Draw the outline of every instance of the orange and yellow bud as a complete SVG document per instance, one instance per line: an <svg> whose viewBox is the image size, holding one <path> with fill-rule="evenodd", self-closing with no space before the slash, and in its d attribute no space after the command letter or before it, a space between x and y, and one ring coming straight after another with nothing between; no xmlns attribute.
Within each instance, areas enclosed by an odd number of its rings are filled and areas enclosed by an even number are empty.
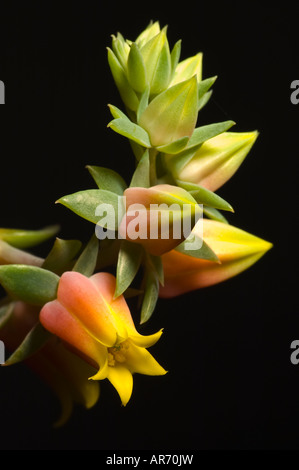
<svg viewBox="0 0 299 470"><path fill-rule="evenodd" d="M164 285L160 289L160 297L169 298L183 294L187 292L219 283L237 275L251 266L271 248L272 244L246 232L228 224L205 219L199 223L203 223L203 236L204 240L215 253L221 263L192 257L192 250L190 253L191 256L174 250L162 256L165 280ZM197 226L192 233L196 234Z"/></svg>
<svg viewBox="0 0 299 470"><path fill-rule="evenodd" d="M148 188L136 187L128 188L124 193L126 204L126 213L121 222L119 229L119 233L121 237L130 241L141 244L149 253L158 256L171 250L177 246L185 239L189 236L191 231L201 214L200 207L189 193L184 189L171 185L163 184Z"/></svg>
<svg viewBox="0 0 299 470"><path fill-rule="evenodd" d="M216 190L229 180L239 168L255 142L258 136L258 131L241 133L231 132L224 132L204 142L191 159L183 167L180 160L169 155L168 157L167 164L172 174L176 179L200 185L212 191Z"/></svg>

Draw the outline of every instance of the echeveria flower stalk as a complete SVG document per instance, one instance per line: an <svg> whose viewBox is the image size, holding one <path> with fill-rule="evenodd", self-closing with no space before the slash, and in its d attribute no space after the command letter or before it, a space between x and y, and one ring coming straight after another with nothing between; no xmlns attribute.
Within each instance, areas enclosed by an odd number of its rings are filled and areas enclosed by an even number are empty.
<svg viewBox="0 0 299 470"><path fill-rule="evenodd" d="M117 171L99 166L87 166L97 187L62 196L58 201L81 217L95 225L95 233L84 248L80 240L57 240L44 260L24 250L45 240L56 233L58 227L50 227L37 231L0 229L0 283L7 293L0 307L0 337L13 352L5 366L23 360L38 372L60 397L63 410L62 423L68 418L74 402L79 402L89 409L98 401L100 380L108 379L117 391L124 406L132 395L134 373L149 375L164 375L166 371L147 350L159 340L162 331L144 337L136 329L124 296L137 295L141 324L149 320L160 297L173 297L221 282L235 276L251 266L271 248L272 244L231 225L221 211L233 212L232 206L214 192L230 179L240 166L257 138L258 132L230 132L233 120L197 125L198 115L211 96L211 88L217 77L202 78L202 52L181 60L181 41L177 41L171 49L167 37L167 27L161 29L159 22L150 23L134 41L126 39L119 33L112 37L112 44L108 51L108 63L124 106L123 110L109 103L113 119L107 126L128 139L132 148L135 165L130 181L126 181ZM136 289L132 285L137 279L139 283ZM128 165L124 157L122 165ZM107 268L109 273L100 271Z"/></svg>

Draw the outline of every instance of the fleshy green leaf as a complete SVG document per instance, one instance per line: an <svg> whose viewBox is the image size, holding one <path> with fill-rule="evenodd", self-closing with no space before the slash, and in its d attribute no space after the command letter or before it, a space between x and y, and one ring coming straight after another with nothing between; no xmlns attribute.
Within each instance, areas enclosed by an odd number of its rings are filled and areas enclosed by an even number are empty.
<svg viewBox="0 0 299 470"><path fill-rule="evenodd" d="M162 260L161 256L155 256L148 253L147 254L147 260L151 267L155 272L161 285L164 285L164 273Z"/></svg>
<svg viewBox="0 0 299 470"><path fill-rule="evenodd" d="M212 90L211 90L207 92L198 100L197 109L199 111L207 104L211 97L213 92Z"/></svg>
<svg viewBox="0 0 299 470"><path fill-rule="evenodd" d="M233 212L232 206L226 201L215 193L199 185L192 183L177 180L177 184L184 189L190 193L196 201L196 202L200 204L204 204L218 209Z"/></svg>
<svg viewBox="0 0 299 470"><path fill-rule="evenodd" d="M60 198L57 202L62 204L81 217L95 224L104 226L104 222L107 224L106 228L110 230L115 230L117 226L118 202L118 195L110 191L98 189L93 189L91 190L80 191ZM104 214L99 212L99 208L104 210L106 204L109 211L108 217L98 218Z"/></svg>
<svg viewBox="0 0 299 470"><path fill-rule="evenodd" d="M160 32L160 25L158 21L154 22L150 21L149 25L147 26L145 30L142 31L136 40L136 44L137 43L139 47L141 47L146 43L149 41Z"/></svg>
<svg viewBox="0 0 299 470"><path fill-rule="evenodd" d="M150 90L148 85L141 96L137 112L137 120L138 124L139 122L140 117L145 110L148 105L149 99Z"/></svg>
<svg viewBox="0 0 299 470"><path fill-rule="evenodd" d="M171 52L171 60L172 72L172 76L171 78L172 80L175 73L176 68L178 64L181 52L181 40L180 40L176 42Z"/></svg>
<svg viewBox="0 0 299 470"><path fill-rule="evenodd" d="M153 271L149 271L146 275L144 290L144 296L142 302L141 310L140 323L142 324L149 320L153 313L157 303L159 294L159 282L158 277Z"/></svg>
<svg viewBox="0 0 299 470"><path fill-rule="evenodd" d="M171 62L169 48L165 30L164 28L157 35L153 37L140 49L147 72L147 77L151 90L151 94L157 94L162 92L168 85L171 74Z"/></svg>
<svg viewBox="0 0 299 470"><path fill-rule="evenodd" d="M197 258L202 259L213 261L219 261L217 256L214 252L207 244L204 240L201 240L198 236L191 234L188 238L177 247L176 246L175 250L186 255ZM194 241L193 240L193 237L197 237L195 241L194 239L195 245L197 244L201 245L200 248L195 249L191 249L190 246L190 240Z"/></svg>
<svg viewBox="0 0 299 470"><path fill-rule="evenodd" d="M220 134L232 127L236 122L229 120L227 121L221 122L207 125L196 128L193 133L188 143L186 150L200 145L207 140Z"/></svg>
<svg viewBox="0 0 299 470"><path fill-rule="evenodd" d="M172 74L172 67L171 58L168 41L166 35L164 31L161 32L162 35L164 32L165 40L162 49L157 62L151 83L150 90L151 88L151 95L154 96L160 93L168 87Z"/></svg>
<svg viewBox="0 0 299 470"><path fill-rule="evenodd" d="M79 272L85 276L89 277L93 274L96 267L99 248L99 242L95 235L93 235L86 246L73 267L73 271Z"/></svg>
<svg viewBox="0 0 299 470"><path fill-rule="evenodd" d="M148 148L144 153L137 166L131 180L130 187L142 187L149 188L150 186L150 170L149 153Z"/></svg>
<svg viewBox="0 0 299 470"><path fill-rule="evenodd" d="M147 74L145 65L143 57L137 44L136 43L132 43L128 57L127 65L128 77L129 82L135 91L139 93L143 93L147 85Z"/></svg>
<svg viewBox="0 0 299 470"><path fill-rule="evenodd" d="M143 248L140 245L123 240L120 247L118 258L117 266L116 283L115 298L124 293L129 286L130 286L136 275L140 266L144 252Z"/></svg>
<svg viewBox="0 0 299 470"><path fill-rule="evenodd" d="M108 61L114 80L124 104L131 110L136 111L138 107L138 103L139 103L137 95L131 87L129 83L124 70L122 66L113 51L109 48L107 48L108 52Z"/></svg>
<svg viewBox="0 0 299 470"><path fill-rule="evenodd" d="M27 359L35 353L45 345L53 335L48 331L38 322L30 331L19 346L11 355L5 363L4 366L12 365Z"/></svg>
<svg viewBox="0 0 299 470"><path fill-rule="evenodd" d="M210 88L215 82L217 78L217 76L209 78L201 81L198 86L198 100L200 100Z"/></svg>
<svg viewBox="0 0 299 470"><path fill-rule="evenodd" d="M122 195L127 186L123 178L114 170L98 166L89 166L88 164L87 168L99 188L99 189L106 190L110 191L119 195Z"/></svg>
<svg viewBox="0 0 299 470"><path fill-rule="evenodd" d="M108 106L112 115L115 119L123 117L124 118L126 118L127 117L125 113L122 112L119 108L114 105L110 104L108 104Z"/></svg>
<svg viewBox="0 0 299 470"><path fill-rule="evenodd" d="M59 275L71 268L72 261L81 249L82 243L78 240L65 240L57 238L50 252L43 263L42 268L53 272Z"/></svg>
<svg viewBox="0 0 299 470"><path fill-rule="evenodd" d="M204 206L203 208L203 212L205 216L213 220L224 223L228 224L228 223L227 219L223 216L223 214L216 209L212 207Z"/></svg>
<svg viewBox="0 0 299 470"><path fill-rule="evenodd" d="M148 134L145 129L134 123L127 118L122 117L113 120L108 124L108 128L109 127L116 132L132 140L138 144L144 147L149 148L151 147L151 143Z"/></svg>
<svg viewBox="0 0 299 470"><path fill-rule="evenodd" d="M116 38L113 34L112 39L112 49L119 62L125 71L126 67L127 61L130 48L129 46L123 37L121 33L118 32Z"/></svg>
<svg viewBox="0 0 299 470"><path fill-rule="evenodd" d="M139 121L141 126L148 132L151 142L154 147L162 146L186 136L190 137L194 130L197 118L197 82L195 76L190 79L177 84L169 88L155 97L150 103L141 116Z"/></svg>
<svg viewBox="0 0 299 470"><path fill-rule="evenodd" d="M202 71L202 62L203 54L198 52L195 56L185 59L177 64L177 65L172 83L173 85L183 81L191 78L192 76L196 75L197 82L201 83Z"/></svg>
<svg viewBox="0 0 299 470"><path fill-rule="evenodd" d="M166 145L156 147L158 148L157 149L157 150L163 153L170 154L176 154L180 152L185 148L188 143L189 139L189 137L183 137Z"/></svg>
<svg viewBox="0 0 299 470"><path fill-rule="evenodd" d="M60 227L58 225L46 227L40 230L28 230L5 228L0 228L0 239L5 241L11 245L18 248L25 248L37 245L47 240L53 236L57 233Z"/></svg>
<svg viewBox="0 0 299 470"><path fill-rule="evenodd" d="M0 282L8 295L15 299L22 300L31 304L41 306L50 301L55 299L58 285L60 278L53 272L37 267L25 265L4 265L0 267Z"/></svg>

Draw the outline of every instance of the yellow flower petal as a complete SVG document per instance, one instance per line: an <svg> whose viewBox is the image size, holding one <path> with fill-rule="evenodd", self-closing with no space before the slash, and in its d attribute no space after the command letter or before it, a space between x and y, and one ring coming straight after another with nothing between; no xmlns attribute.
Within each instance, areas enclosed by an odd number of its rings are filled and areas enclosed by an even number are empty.
<svg viewBox="0 0 299 470"><path fill-rule="evenodd" d="M145 348L151 347L153 345L158 341L161 336L163 332L162 328L161 330L151 335L144 336L140 334L135 330L134 332L133 330L129 333L129 337L132 342L137 346Z"/></svg>
<svg viewBox="0 0 299 470"><path fill-rule="evenodd" d="M154 358L147 350L147 349L139 347L131 343L126 353L126 364L132 373L138 373L146 375L151 375L153 376L166 374L167 372Z"/></svg>
<svg viewBox="0 0 299 470"><path fill-rule="evenodd" d="M127 404L130 399L132 393L133 387L133 378L131 372L125 367L118 364L112 367L109 367L108 378L111 383L117 391L124 406Z"/></svg>

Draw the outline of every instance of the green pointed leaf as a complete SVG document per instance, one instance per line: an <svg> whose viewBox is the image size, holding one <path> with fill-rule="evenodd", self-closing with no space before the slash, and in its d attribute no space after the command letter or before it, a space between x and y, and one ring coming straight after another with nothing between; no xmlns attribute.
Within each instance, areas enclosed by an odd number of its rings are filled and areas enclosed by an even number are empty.
<svg viewBox="0 0 299 470"><path fill-rule="evenodd" d="M161 92L168 85L171 70L170 57L167 38L166 37L165 31L164 29L149 40L141 47L140 51L142 55L147 73L147 78L151 88L151 93L156 94Z"/></svg>
<svg viewBox="0 0 299 470"><path fill-rule="evenodd" d="M232 206L226 201L215 193L199 185L192 183L177 180L177 184L184 189L190 193L196 201L197 203L207 205L222 210L233 212Z"/></svg>
<svg viewBox="0 0 299 470"><path fill-rule="evenodd" d="M118 195L110 191L97 189L81 191L60 198L57 202L62 204L81 217L95 224L101 225L101 219L104 225L104 219L108 224L107 229L112 230L116 230L117 225L118 203ZM111 209L110 213L111 217L100 219L98 218L101 215L98 211L99 208L104 207L106 203Z"/></svg>
<svg viewBox="0 0 299 470"><path fill-rule="evenodd" d="M144 293L141 309L140 323L142 324L149 320L153 313L157 303L159 294L159 280L157 275L155 275L153 271L149 271L146 275Z"/></svg>
<svg viewBox="0 0 299 470"><path fill-rule="evenodd" d="M122 195L124 191L127 187L127 185L123 178L114 170L98 166L89 166L88 164L87 168L97 185L100 189L110 191L119 195Z"/></svg>
<svg viewBox="0 0 299 470"><path fill-rule="evenodd" d="M172 74L171 79L173 79L175 72L176 68L178 64L181 52L181 40L180 40L176 42L171 52L171 62Z"/></svg>
<svg viewBox="0 0 299 470"><path fill-rule="evenodd" d="M150 186L150 169L149 152L150 151L146 150L143 155L139 162L133 175L131 180L130 187L142 187L149 188Z"/></svg>
<svg viewBox="0 0 299 470"><path fill-rule="evenodd" d="M199 53L194 56L185 59L177 64L174 76L172 83L173 85L183 81L189 79L194 76L196 76L197 82L200 83L202 75L202 62L203 54Z"/></svg>
<svg viewBox="0 0 299 470"><path fill-rule="evenodd" d="M211 261L220 262L217 256L211 248L207 244L204 240L202 240L197 236L192 234L186 240L174 249L177 251L184 254L195 258L208 260ZM190 249L190 240L195 241L194 246L201 245L200 248L194 249ZM194 237L198 240L194 240L193 236Z"/></svg>
<svg viewBox="0 0 299 470"><path fill-rule="evenodd" d="M172 171L174 175L178 175L181 171L189 162L203 143L211 138L223 133L233 125L236 124L232 121L226 121L222 122L199 127L195 129L187 145L183 151L174 155L169 154L165 155L165 160L167 165Z"/></svg>
<svg viewBox="0 0 299 470"><path fill-rule="evenodd" d="M149 101L150 90L148 85L141 96L137 112L137 123L139 123L140 117L143 113L148 105Z"/></svg>
<svg viewBox="0 0 299 470"><path fill-rule="evenodd" d="M147 73L143 57L137 44L136 43L132 43L128 57L127 65L128 77L129 82L132 87L136 92L141 93L144 91L147 85Z"/></svg>
<svg viewBox="0 0 299 470"><path fill-rule="evenodd" d="M162 31L161 33L165 35L165 40L157 62L153 76L151 82L150 88L152 96L160 93L168 87L171 78L172 72L172 67L171 58L168 41L165 33Z"/></svg>
<svg viewBox="0 0 299 470"><path fill-rule="evenodd" d="M123 37L121 33L118 32L116 38L113 34L112 37L112 49L119 62L123 68L125 71L130 48L129 46Z"/></svg>
<svg viewBox="0 0 299 470"><path fill-rule="evenodd" d="M10 302L9 304L4 305L0 307L0 329L8 322L11 317L13 313L14 307L14 302Z"/></svg>
<svg viewBox="0 0 299 470"><path fill-rule="evenodd" d="M207 140L226 131L234 125L236 125L234 121L229 120L227 121L221 122L203 126L196 128L193 133L188 143L186 150L200 145Z"/></svg>
<svg viewBox="0 0 299 470"><path fill-rule="evenodd" d="M131 87L129 83L124 70L122 66L113 51L109 48L107 48L108 52L108 61L112 75L121 97L125 105L131 110L136 111L138 107L138 103L139 103L137 95Z"/></svg>
<svg viewBox="0 0 299 470"><path fill-rule="evenodd" d="M148 134L145 129L134 123L127 118L118 118L111 121L108 125L111 129L120 134L135 142L143 147L150 148L151 146L150 140Z"/></svg>
<svg viewBox="0 0 299 470"><path fill-rule="evenodd" d="M181 138L168 144L162 146L158 146L157 149L160 152L168 154L176 154L180 152L185 148L188 143L189 139L189 137L183 137Z"/></svg>
<svg viewBox="0 0 299 470"><path fill-rule="evenodd" d="M215 77L208 78L204 80L201 81L198 86L198 100L200 100L210 88L215 82L217 78L217 76L213 76Z"/></svg>
<svg viewBox="0 0 299 470"><path fill-rule="evenodd" d="M161 285L164 285L164 272L162 260L161 256L155 256L148 253L147 254L147 258L148 262L153 270L156 274Z"/></svg>
<svg viewBox="0 0 299 470"><path fill-rule="evenodd" d="M48 331L38 322L30 331L26 336L20 345L11 355L5 363L4 366L12 365L27 359L34 354L44 346L49 340L53 335Z"/></svg>
<svg viewBox="0 0 299 470"><path fill-rule="evenodd" d="M114 105L110 104L108 104L108 106L112 115L115 119L123 117L124 118L126 118L127 117L125 113L124 113L118 108Z"/></svg>
<svg viewBox="0 0 299 470"><path fill-rule="evenodd" d="M60 278L53 272L37 267L25 265L5 265L0 267L0 283L6 291L8 295L15 299L22 300L31 304L41 306L50 301L56 298L57 289Z"/></svg>
<svg viewBox="0 0 299 470"><path fill-rule="evenodd" d="M169 88L155 97L149 104L141 116L139 121L141 126L148 132L152 145L156 147L168 144L181 138L182 137L191 136L194 130L197 118L197 82L195 76L188 80L179 83Z"/></svg>
<svg viewBox="0 0 299 470"><path fill-rule="evenodd" d="M190 149L187 147L186 149L179 153L174 155L168 154L164 154L164 160L166 167L169 167L174 176L178 175L184 166L188 164L195 154L197 150L197 147L193 147Z"/></svg>
<svg viewBox="0 0 299 470"><path fill-rule="evenodd" d="M17 248L27 248L41 243L47 240L55 235L58 231L60 227L58 225L46 227L40 230L24 230L20 229L0 228L0 239L4 241Z"/></svg>
<svg viewBox="0 0 299 470"><path fill-rule="evenodd" d="M60 275L65 271L69 270L72 266L72 262L82 247L82 243L78 240L65 240L57 238L54 243L52 249L46 258L44 262L41 267L44 269L48 270Z"/></svg>
<svg viewBox="0 0 299 470"><path fill-rule="evenodd" d="M145 30L142 31L136 40L136 44L137 43L139 47L141 47L155 36L160 32L160 25L158 21L154 22L150 21L149 25L147 26Z"/></svg>
<svg viewBox="0 0 299 470"><path fill-rule="evenodd" d="M79 272L85 276L90 277L94 272L96 267L98 254L99 250L99 242L95 235L93 235L86 246L73 267L73 271Z"/></svg>
<svg viewBox="0 0 299 470"><path fill-rule="evenodd" d="M198 103L197 108L198 112L207 104L211 97L213 92L211 89L210 91L206 92L198 101Z"/></svg>
<svg viewBox="0 0 299 470"><path fill-rule="evenodd" d="M228 224L228 223L227 219L223 216L223 214L216 209L212 207L204 206L203 208L203 212L205 216L213 220Z"/></svg>
<svg viewBox="0 0 299 470"><path fill-rule="evenodd" d="M123 240L121 244L118 257L116 279L116 288L115 292L114 297L115 298L124 293L133 281L136 275L141 264L142 259L144 252L143 248L140 245Z"/></svg>

